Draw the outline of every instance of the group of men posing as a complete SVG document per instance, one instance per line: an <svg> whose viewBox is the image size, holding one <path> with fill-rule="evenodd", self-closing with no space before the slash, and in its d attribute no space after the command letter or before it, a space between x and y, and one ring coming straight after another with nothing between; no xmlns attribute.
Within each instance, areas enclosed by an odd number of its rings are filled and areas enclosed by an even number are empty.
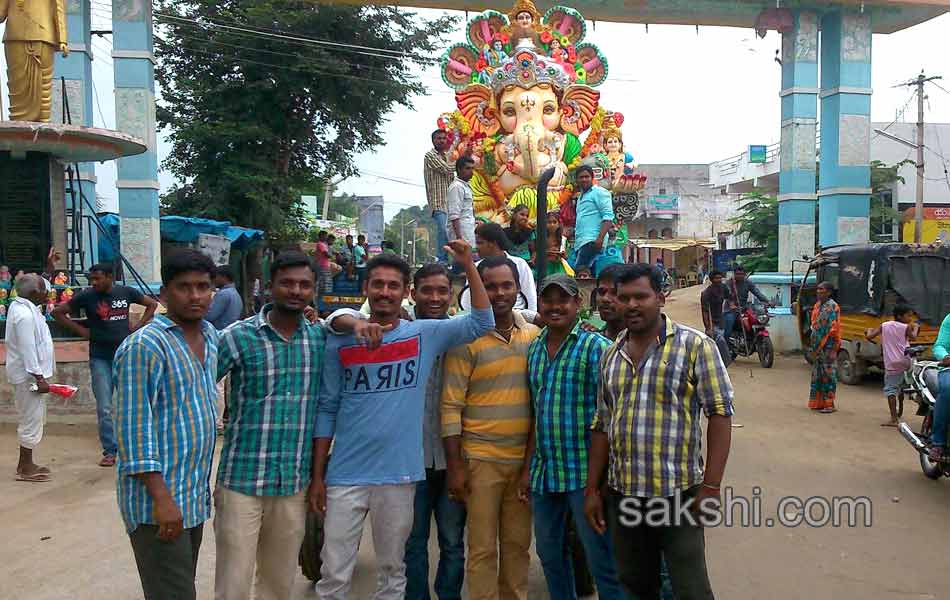
<svg viewBox="0 0 950 600"><path fill-rule="evenodd" d="M197 251L181 251L164 260L162 297L167 310L127 338L115 355L115 423L118 442L118 500L147 598L192 598L203 523L210 518L213 501L216 544L215 595L224 598L290 598L308 508L324 515L323 569L315 592L324 600L348 596L365 518L370 517L378 571L376 599L429 598L427 547L430 518L435 515L441 551L434 592L439 599L459 598L464 577L471 599L526 599L532 518L537 549L552 598L575 597L564 533L570 513L602 598L659 598L661 561L667 565L677 599L711 598L701 525L674 519L673 499L717 499L729 449L733 388L712 340L665 317L658 273L648 265L627 265L602 276L597 297L608 329L589 333L577 320L581 301L575 281L562 275L543 280L538 293L541 330L513 309L521 286L517 267L504 255L486 258L475 267L469 244L456 240L448 245L469 279L471 312L447 319L452 284L443 266L427 264L413 275L404 260L386 253L369 261L364 286L371 312L368 319L348 310L333 314L324 325L304 318L317 286L311 259L292 251L278 256L271 266L271 304L220 333L204 319L211 301L213 264ZM215 382L229 374L231 420L226 428L214 494L209 487L215 440ZM649 499L669 504L669 521L637 519ZM401 302L410 292L415 302L415 321L401 320ZM702 455L701 414L708 415L706 468Z"/></svg>

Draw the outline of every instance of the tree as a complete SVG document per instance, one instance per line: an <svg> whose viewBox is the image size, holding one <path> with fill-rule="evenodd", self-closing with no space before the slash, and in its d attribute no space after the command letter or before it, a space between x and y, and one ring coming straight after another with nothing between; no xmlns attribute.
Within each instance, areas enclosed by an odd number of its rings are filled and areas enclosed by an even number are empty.
<svg viewBox="0 0 950 600"><path fill-rule="evenodd" d="M316 3L310 0L160 0L156 14L156 76L162 91L157 113L159 125L170 129L171 153L162 165L182 182L163 198L163 209L180 214L222 219L265 230L272 239L294 239L303 233L304 223L298 196L334 175L354 176L353 156L382 144L380 132L388 114L397 106L412 107L412 97L426 90L416 76L423 66L433 64L443 33L452 30L453 17L424 21L413 13L390 6L352 6Z"/></svg>
<svg viewBox="0 0 950 600"><path fill-rule="evenodd" d="M892 208L892 187L897 182L904 183L904 179L899 173L899 169L906 164L915 164L913 160L905 160L890 166L878 160L872 160L871 165L871 183L872 193L870 201L870 239L875 240L892 240L891 230L895 226L899 226L902 220L901 214Z"/></svg>
<svg viewBox="0 0 950 600"><path fill-rule="evenodd" d="M773 272L778 270L778 201L776 197L766 195L757 190L741 196L737 216L730 220L736 226L735 235L742 237L748 247L764 248L762 252L742 256L740 261L744 267L751 271Z"/></svg>

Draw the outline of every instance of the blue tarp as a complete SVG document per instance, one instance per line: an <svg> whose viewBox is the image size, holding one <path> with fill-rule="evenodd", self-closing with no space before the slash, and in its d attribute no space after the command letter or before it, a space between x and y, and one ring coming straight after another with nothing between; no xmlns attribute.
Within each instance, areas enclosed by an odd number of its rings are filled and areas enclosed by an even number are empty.
<svg viewBox="0 0 950 600"><path fill-rule="evenodd" d="M231 223L227 221L217 221L205 219L176 216L165 216L160 218L160 225L161 239L167 241L189 243L197 241L200 233L221 236L225 236Z"/></svg>
<svg viewBox="0 0 950 600"><path fill-rule="evenodd" d="M236 226L229 226L225 234L231 241L231 245L233 249L244 250L248 248L258 241L262 240L264 236L264 232L260 230L252 229Z"/></svg>
<svg viewBox="0 0 950 600"><path fill-rule="evenodd" d="M202 233L227 237L231 242L232 248L236 250L245 250L264 237L264 231L231 225L231 222L178 216L165 216L160 218L160 233L162 240L168 241L190 243L197 242L198 235ZM111 234L115 241L119 242L119 216L111 213L100 214L100 219L103 225ZM116 258L116 254L110 241L103 236L99 236L99 261L104 262L111 262Z"/></svg>

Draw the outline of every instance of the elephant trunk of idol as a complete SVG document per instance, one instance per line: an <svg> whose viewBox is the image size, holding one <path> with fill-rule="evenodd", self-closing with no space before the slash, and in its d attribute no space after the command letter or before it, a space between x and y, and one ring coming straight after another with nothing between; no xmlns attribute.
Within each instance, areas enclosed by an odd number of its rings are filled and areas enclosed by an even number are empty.
<svg viewBox="0 0 950 600"><path fill-rule="evenodd" d="M546 216L548 211L547 200L547 189L549 183L556 173L555 167L551 166L542 173L537 183L536 236L536 270L539 280L543 280L547 272L547 231Z"/></svg>

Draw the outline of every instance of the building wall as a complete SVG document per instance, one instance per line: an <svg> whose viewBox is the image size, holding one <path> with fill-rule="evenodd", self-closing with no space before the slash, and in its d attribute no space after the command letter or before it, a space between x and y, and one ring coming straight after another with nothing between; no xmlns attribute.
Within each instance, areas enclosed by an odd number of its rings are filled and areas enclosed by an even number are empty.
<svg viewBox="0 0 950 600"><path fill-rule="evenodd" d="M730 221L737 213L739 194L722 194L722 190L709 187L709 164L642 164L637 170L647 176L647 183L641 195L641 217L635 226L636 237L650 237L650 232L655 231L657 237L661 237L664 230L669 229L672 237L688 237L705 238L716 237L719 233L732 231L733 227ZM652 215L650 198L655 196L678 196L678 209L675 215Z"/></svg>
<svg viewBox="0 0 950 600"><path fill-rule="evenodd" d="M950 204L950 185L945 169L950 170L950 161L946 161L936 153L942 154L950 159L950 123L927 123L924 128L924 143L927 148L924 153L924 203L932 205ZM889 126L885 123L876 123L872 124L871 145L871 157L890 165L896 164L906 159L916 162L916 150L873 132L874 129L886 129L887 133L908 141L916 143L916 124L899 122ZM916 199L917 177L915 164L906 164L900 168L900 175L905 179L903 183L896 183L893 192L894 198L904 209L914 204Z"/></svg>

